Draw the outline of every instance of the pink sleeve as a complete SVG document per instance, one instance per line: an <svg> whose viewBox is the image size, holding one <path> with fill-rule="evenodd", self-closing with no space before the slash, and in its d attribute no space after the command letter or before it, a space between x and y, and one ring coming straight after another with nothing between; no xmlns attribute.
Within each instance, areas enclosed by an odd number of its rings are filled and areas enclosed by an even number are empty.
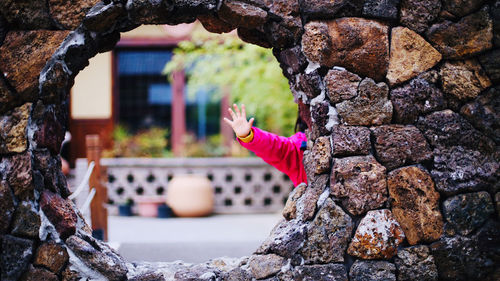
<svg viewBox="0 0 500 281"><path fill-rule="evenodd" d="M254 153L268 163L289 176L295 186L303 182L307 183L307 179L302 161L303 159L303 153L300 149L301 143L306 140L305 134L300 132L288 138L276 135L265 131L255 127L253 127L254 137L252 141L248 143L245 143L238 139L241 145Z"/></svg>

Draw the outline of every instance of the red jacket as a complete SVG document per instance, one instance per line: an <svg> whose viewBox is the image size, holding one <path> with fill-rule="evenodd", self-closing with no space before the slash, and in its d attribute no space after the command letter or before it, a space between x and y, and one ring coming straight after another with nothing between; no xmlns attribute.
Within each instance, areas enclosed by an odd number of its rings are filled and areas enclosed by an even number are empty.
<svg viewBox="0 0 500 281"><path fill-rule="evenodd" d="M289 176L295 187L301 183L307 183L307 178L303 163L303 152L300 148L303 141L307 141L305 133L299 132L289 137L278 136L255 127L251 127L254 133L254 137L252 141L245 143L238 139L241 145L253 152L267 163L273 166L282 172Z"/></svg>

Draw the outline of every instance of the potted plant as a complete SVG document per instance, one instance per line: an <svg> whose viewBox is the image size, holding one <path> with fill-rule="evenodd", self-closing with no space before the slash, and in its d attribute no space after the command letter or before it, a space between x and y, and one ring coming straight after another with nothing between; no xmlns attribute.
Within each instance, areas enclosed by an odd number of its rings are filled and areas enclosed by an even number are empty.
<svg viewBox="0 0 500 281"><path fill-rule="evenodd" d="M118 209L120 217L121 216L131 216L133 215L132 211L132 207L134 203L134 201L130 198L129 198L123 203L118 205Z"/></svg>

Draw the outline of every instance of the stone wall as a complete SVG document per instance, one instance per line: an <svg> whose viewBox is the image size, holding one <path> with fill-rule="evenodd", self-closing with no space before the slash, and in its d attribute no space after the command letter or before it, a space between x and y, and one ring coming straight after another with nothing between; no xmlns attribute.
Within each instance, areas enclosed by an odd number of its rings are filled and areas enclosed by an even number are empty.
<svg viewBox="0 0 500 281"><path fill-rule="evenodd" d="M499 177L500 107L500 1L496 0L195 0L106 0L102 2L77 0L13 1L0 1L0 263L2 280L77 280L81 279L141 280L498 280L500 275ZM198 18L208 31L220 33L236 29L242 40L273 49L299 105L301 115L308 123L308 148L304 156L309 185L295 188L283 212L284 219L272 230L268 239L250 256L235 260L217 259L201 265L128 263L105 244L92 238L88 227L68 196L66 181L60 170L59 150L68 116L66 99L74 78L95 54L112 49L123 32L144 24L174 24L191 22Z"/></svg>

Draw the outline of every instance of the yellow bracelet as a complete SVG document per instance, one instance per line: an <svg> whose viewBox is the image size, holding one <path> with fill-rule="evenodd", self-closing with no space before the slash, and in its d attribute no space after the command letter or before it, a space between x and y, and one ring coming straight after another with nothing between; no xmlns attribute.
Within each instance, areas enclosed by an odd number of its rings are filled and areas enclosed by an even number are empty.
<svg viewBox="0 0 500 281"><path fill-rule="evenodd" d="M249 134L245 137L238 137L242 142L247 143L251 142L253 140L254 136L253 129L251 129Z"/></svg>

